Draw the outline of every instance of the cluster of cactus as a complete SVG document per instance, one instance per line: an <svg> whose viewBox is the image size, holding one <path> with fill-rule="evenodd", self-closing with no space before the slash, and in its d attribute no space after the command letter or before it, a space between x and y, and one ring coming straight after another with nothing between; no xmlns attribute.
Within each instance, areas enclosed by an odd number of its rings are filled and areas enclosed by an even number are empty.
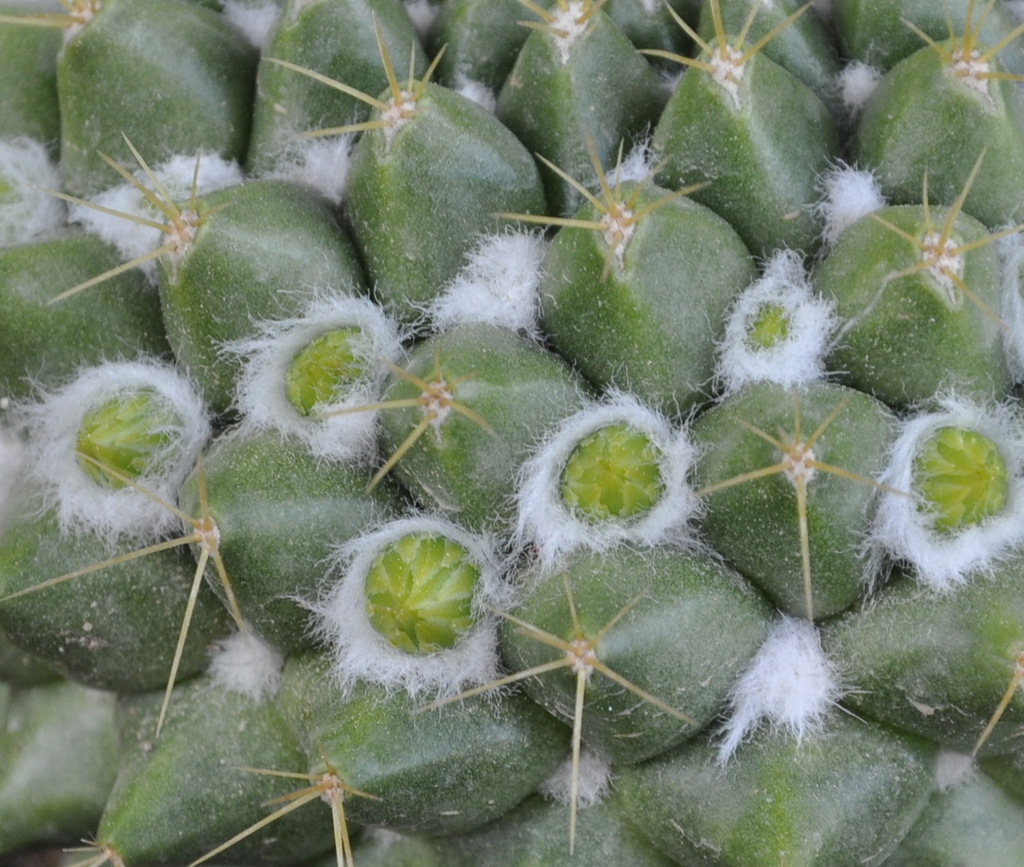
<svg viewBox="0 0 1024 867"><path fill-rule="evenodd" d="M1016 392L1024 380L1024 43L1019 2L968 0L314 0L0 0L0 860L60 845L89 867L161 864L516 865L985 865L1021 865L1024 842L1024 419Z"/></svg>

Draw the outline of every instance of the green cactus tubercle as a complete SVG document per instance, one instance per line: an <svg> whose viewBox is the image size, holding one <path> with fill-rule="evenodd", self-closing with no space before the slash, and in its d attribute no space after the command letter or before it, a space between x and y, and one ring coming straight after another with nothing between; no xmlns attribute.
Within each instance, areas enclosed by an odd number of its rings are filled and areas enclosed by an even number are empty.
<svg viewBox="0 0 1024 867"><path fill-rule="evenodd" d="M110 467L129 479L137 479L159 468L155 463L172 438L169 430L176 420L172 411L159 400L153 389L143 388L117 394L87 412L79 428L76 445L80 467L98 484L114 489L122 488L126 483L106 472L102 467Z"/></svg>
<svg viewBox="0 0 1024 867"><path fill-rule="evenodd" d="M605 426L581 440L569 456L561 476L561 494L566 505L579 516L590 522L638 517L656 505L663 489L659 451L646 435L624 424Z"/></svg>
<svg viewBox="0 0 1024 867"><path fill-rule="evenodd" d="M346 385L352 382L364 373L364 368L357 359L352 349L352 342L360 333L359 328L342 328L323 333L296 354L286 374L286 386L289 401L301 415L309 416L317 405L330 403L338 398Z"/></svg>
<svg viewBox="0 0 1024 867"><path fill-rule="evenodd" d="M934 514L934 529L949 533L977 525L1000 513L1007 503L1009 476L1005 460L992 440L974 430L949 426L935 431L920 450L914 464L914 487L923 500L920 508Z"/></svg>
<svg viewBox="0 0 1024 867"><path fill-rule="evenodd" d="M378 555L367 573L365 588L368 615L372 625L390 644L409 653L431 653L452 648L473 624L472 599L481 571L471 560L465 548L450 539L431 533L410 533L387 545Z"/></svg>
<svg viewBox="0 0 1024 867"><path fill-rule="evenodd" d="M787 338L790 330L790 321L785 308L777 304L763 304L758 310L756 315L749 324L746 339L749 347L753 349L770 349Z"/></svg>

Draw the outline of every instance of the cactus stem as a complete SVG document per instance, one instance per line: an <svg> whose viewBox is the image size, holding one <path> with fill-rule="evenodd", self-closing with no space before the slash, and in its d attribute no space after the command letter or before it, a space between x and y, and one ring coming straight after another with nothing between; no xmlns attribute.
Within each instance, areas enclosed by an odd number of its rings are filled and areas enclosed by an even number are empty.
<svg viewBox="0 0 1024 867"><path fill-rule="evenodd" d="M184 208L180 208L127 136L122 137L153 187L148 187L124 167L105 154L99 153L105 162L141 193L145 200L165 216L166 222L161 222L106 207L84 199L49 189L44 191L62 200L141 225L156 229L167 236L167 242L148 252L66 290L50 300L49 304L55 304L145 263L167 256L173 264L181 260L190 248L200 228L213 214L226 207L227 203L200 212L197 198L199 161L197 156L189 202Z"/></svg>
<svg viewBox="0 0 1024 867"><path fill-rule="evenodd" d="M298 135L297 139L340 135L376 129L383 129L388 145L395 134L416 115L418 102L422 97L444 53L443 47L436 54L422 78L418 82L413 79L415 52L415 43L409 67L409 80L404 88L399 81L379 23L374 18L375 34L391 97L386 102L344 83L305 67L278 58L266 57L267 61L303 75L365 103L378 112L379 117L358 123L307 131Z"/></svg>
<svg viewBox="0 0 1024 867"><path fill-rule="evenodd" d="M1024 76L1009 73L993 69L990 61L1007 45L1024 33L1024 22L995 44L982 52L979 48L982 28L996 1L989 0L978 19L974 21L975 0L968 0L963 36L957 34L947 8L947 27L949 38L949 47L938 43L911 21L903 20L907 26L940 55L943 60L966 86L978 92L991 101L987 82L995 79L1024 81Z"/></svg>
<svg viewBox="0 0 1024 867"><path fill-rule="evenodd" d="M919 237L897 226L874 211L870 216L888 229L906 240L920 252L920 259L917 263L886 275L882 288L894 280L926 270L942 289L946 301L954 310L962 304L961 293L969 299L1002 329L1006 331L1007 325L963 280L963 254L1017 233L1024 225L1020 224L967 243L954 240L954 225L962 211L964 203L981 167L985 154L984 149L976 161L962 190L948 210L941 228L937 230L933 223L928 196L927 173L923 180L923 206L925 225L923 236Z"/></svg>
<svg viewBox="0 0 1024 867"><path fill-rule="evenodd" d="M213 559L217 574L228 602L228 608L240 632L247 633L250 628L241 613L219 551L220 535L218 527L209 512L201 454L198 460L197 473L201 511L199 518L188 516L176 506L144 488L133 479L113 467L102 463L91 456L78 452L78 458L84 463L92 465L105 475L138 491L170 511L185 524L192 527L192 532L114 557L45 581L2 598L0 603L123 563L162 551L190 544L198 545L200 552L181 627L156 728L157 737L165 720L195 605L209 559Z"/></svg>
<svg viewBox="0 0 1024 867"><path fill-rule="evenodd" d="M441 428L453 410L468 418L491 435L495 433L490 424L478 413L455 399L455 389L461 383L473 378L476 374L469 374L449 380L442 373L440 355L438 350L434 358L434 368L430 381L426 380L399 367L388 359L383 359L395 376L421 389L421 393L418 397L379 402L362 406L339 409L325 415L345 414L355 412L412 407L421 407L423 416L395 451L377 471L369 484L370 491L377 485L415 444L428 429L433 428L435 436L439 441Z"/></svg>
<svg viewBox="0 0 1024 867"><path fill-rule="evenodd" d="M450 702L467 698L504 686L561 669L569 669L576 677L573 717L571 794L570 801L570 853L574 852L579 793L579 771L585 691L595 671L662 711L689 725L696 726L696 720L644 690L613 670L599 659L597 648L601 641L645 596L643 590L630 600L593 636L588 636L580 623L572 590L567 577L563 574L562 578L572 622L572 637L567 639L549 632L507 612L488 606L494 613L515 625L527 637L561 652L561 656L550 661L501 678L451 697L438 700L419 708L421 712L439 707Z"/></svg>
<svg viewBox="0 0 1024 867"><path fill-rule="evenodd" d="M802 433L802 421L798 396L793 395L793 433L781 429L777 438L743 419L736 419L740 425L778 450L781 458L777 463L742 473L725 480L713 483L695 491L696 496L701 497L741 484L781 473L791 482L795 490L804 594L805 615L808 620L813 620L813 589L809 545L809 530L807 520L807 486L820 471L835 475L893 493L904 493L871 479L840 467L817 459L813 447L850 402L848 397L841 400L812 433L805 440Z"/></svg>
<svg viewBox="0 0 1024 867"><path fill-rule="evenodd" d="M602 215L595 220L503 212L494 216L545 225L553 225L590 230L600 233L608 249L601 280L607 280L613 260L621 269L626 248L633 235L637 221L674 199L689 195L707 186L709 182L700 182L669 193L642 207L638 206L641 195L652 183L658 167L652 168L625 198L622 193L620 179L613 186L602 166L593 138L588 135L586 144L601 190L601 196L594 195L579 181L539 153L535 156L575 189ZM620 143L614 176L621 179L621 171L623 147Z"/></svg>
<svg viewBox="0 0 1024 867"><path fill-rule="evenodd" d="M643 49L640 53L665 58L704 71L729 94L736 109L740 108L740 96L739 89L743 79L746 63L811 7L813 3L806 3L770 30L751 46L744 46L747 36L763 0L755 0L737 38L731 43L722 20L719 0L712 0L710 5L715 31L714 47L693 30L671 6L665 5L676 22L710 59L705 61L660 49Z"/></svg>
<svg viewBox="0 0 1024 867"><path fill-rule="evenodd" d="M557 0L557 11L546 10L530 0L519 0L520 4L539 16L542 21L524 21L518 22L521 26L547 33L556 42L563 65L568 63L572 48L577 41L587 32L591 18L608 0Z"/></svg>
<svg viewBox="0 0 1024 867"><path fill-rule="evenodd" d="M985 728L974 745L971 754L972 758L976 758L979 752L986 742L1000 720L1024 681L1024 649L1016 654L1014 673L1006 690L1000 702Z"/></svg>
<svg viewBox="0 0 1024 867"><path fill-rule="evenodd" d="M377 796L359 790L346 784L331 764L325 760L326 770L318 774L306 774L276 770L246 767L238 767L238 771L276 777L308 781L311 785L267 802L266 806L282 804L278 809L192 862L187 867L195 867L222 853L244 839L261 830L291 812L317 799L325 801L331 807L338 867L355 867L344 809L344 797L349 794L380 801Z"/></svg>

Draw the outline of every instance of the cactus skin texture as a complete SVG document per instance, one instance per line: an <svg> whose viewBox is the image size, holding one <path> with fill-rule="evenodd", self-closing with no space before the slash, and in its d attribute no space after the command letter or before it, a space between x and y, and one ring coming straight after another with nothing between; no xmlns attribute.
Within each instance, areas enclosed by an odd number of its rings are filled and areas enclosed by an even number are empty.
<svg viewBox="0 0 1024 867"><path fill-rule="evenodd" d="M333 867L673 867L1021 867L1024 836L1024 4L1004 0L365 0L0 0L0 867L53 856L71 867ZM140 385L128 371L160 371L175 387Z"/></svg>

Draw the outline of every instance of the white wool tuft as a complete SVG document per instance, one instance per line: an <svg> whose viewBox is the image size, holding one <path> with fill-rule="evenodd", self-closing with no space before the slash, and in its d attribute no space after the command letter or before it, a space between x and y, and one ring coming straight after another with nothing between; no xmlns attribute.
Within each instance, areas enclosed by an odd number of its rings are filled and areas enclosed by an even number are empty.
<svg viewBox="0 0 1024 867"><path fill-rule="evenodd" d="M459 324L482 322L521 331L534 338L540 337L537 321L537 290L541 277L541 264L547 248L542 233L519 230L510 230L503 233L483 236L468 255L466 264L439 296L425 310L436 331L442 331Z"/></svg>
<svg viewBox="0 0 1024 867"><path fill-rule="evenodd" d="M381 388L389 370L385 360L397 363L402 355L401 336L396 326L379 307L364 296L318 296L301 317L260 323L252 337L225 345L224 352L246 359L236 387L235 405L242 417L242 426L257 430L277 430L302 440L315 455L335 460L357 460L375 454L377 411L363 411L329 415L331 411L362 406L379 401ZM360 338L352 343L356 356L364 363L365 375L352 384L346 396L333 404L317 408L322 417L302 416L288 400L284 378L296 354L325 332L349 326L361 328Z"/></svg>
<svg viewBox="0 0 1024 867"><path fill-rule="evenodd" d="M179 524L177 516L153 497L172 503L211 433L206 407L192 383L169 364L154 359L129 362L110 362L82 370L76 378L59 392L42 392L40 400L16 408L28 427L34 474L45 484L49 504L55 507L62 532L91 532L113 543L124 535L140 541L153 540ZM75 458L78 432L86 412L121 392L138 388L153 388L179 421L167 431L170 441L154 461L164 472L144 474L137 484L152 496L128 486L115 490L96 483Z"/></svg>
<svg viewBox="0 0 1024 867"><path fill-rule="evenodd" d="M625 542L649 546L668 542L695 544L695 535L688 522L698 513L699 501L686 480L697 454L685 431L674 429L664 417L643 405L632 395L612 391L603 403L589 405L564 421L540 449L523 467L517 496L518 518L516 540L518 547L534 547L541 568L551 568L570 552L580 549L603 551ZM632 520L589 522L580 519L564 506L561 495L560 479L565 464L576 445L584 438L599 429L614 424L626 424L644 433L662 453L661 471L664 491L658 503L647 512Z"/></svg>
<svg viewBox="0 0 1024 867"><path fill-rule="evenodd" d="M725 334L719 348L719 360L716 377L726 394L734 393L751 382L773 382L788 388L799 386L821 378L829 340L836 326L836 317L833 303L815 295L799 254L788 250L776 251L767 264L763 275L737 297L727 318ZM789 318L789 334L772 347L751 346L747 338L754 319L765 304L780 306Z"/></svg>
<svg viewBox="0 0 1024 867"><path fill-rule="evenodd" d="M223 14L245 37L254 47L263 50L269 43L273 31L280 17L282 4L276 0L226 0L223 4Z"/></svg>
<svg viewBox="0 0 1024 867"><path fill-rule="evenodd" d="M1005 327L1002 332L1004 350L1010 371L1015 381L1024 381L1024 293L1024 237L1019 233L1014 233L997 242L1003 274L1000 317Z"/></svg>
<svg viewBox="0 0 1024 867"><path fill-rule="evenodd" d="M988 570L1024 543L1024 423L1018 407L1006 403L984 408L968 400L952 396L938 398L939 410L910 417L902 423L901 432L891 450L887 468L878 481L898 492L882 492L870 541L874 561L881 562L883 552L912 565L917 580L938 591L946 591L969 580L972 572ZM979 524L953 533L932 530L928 513L918 509L919 498L911 495L914 459L921 444L937 429L948 426L972 429L997 445L1010 477L1006 505L1001 513Z"/></svg>
<svg viewBox="0 0 1024 867"><path fill-rule="evenodd" d="M940 792L957 787L971 780L978 772L976 761L973 756L946 750L941 750L937 758L935 775L936 787Z"/></svg>
<svg viewBox="0 0 1024 867"><path fill-rule="evenodd" d="M469 78L462 73L457 73L455 83L455 90L463 96L479 105L492 114L496 112L497 97L494 91L484 83Z"/></svg>
<svg viewBox="0 0 1024 867"><path fill-rule="evenodd" d="M65 203L60 199L47 193L46 189L58 190L62 187L59 170L51 160L45 147L41 142L27 136L0 140L0 189L5 185L10 188L0 195L0 248L25 242L47 231L58 229L64 224L66 213Z"/></svg>
<svg viewBox="0 0 1024 867"><path fill-rule="evenodd" d="M881 70L859 61L852 61L838 73L838 83L843 104L849 118L853 121L859 116L881 79L883 74Z"/></svg>
<svg viewBox="0 0 1024 867"><path fill-rule="evenodd" d="M353 133L344 135L309 138L291 142L277 158L275 169L267 177L288 180L314 190L333 205L339 205L346 196L351 154L354 138Z"/></svg>
<svg viewBox="0 0 1024 867"><path fill-rule="evenodd" d="M215 684L229 691L243 694L257 703L276 694L280 685L284 658L280 652L251 631L234 633L217 645L212 654L209 671Z"/></svg>
<svg viewBox="0 0 1024 867"><path fill-rule="evenodd" d="M631 149L621 163L609 176L608 181L614 187L617 183L644 182L653 176L655 168L655 156L649 140L642 140Z"/></svg>
<svg viewBox="0 0 1024 867"><path fill-rule="evenodd" d="M417 32L421 39L426 39L432 29L441 9L440 3L435 0L404 0L405 9Z"/></svg>
<svg viewBox="0 0 1024 867"><path fill-rule="evenodd" d="M870 213L885 207L886 203L877 180L871 173L840 163L829 169L819 181L822 198L818 208L825 225L823 236L827 248L834 247L842 233L855 222Z"/></svg>
<svg viewBox="0 0 1024 867"><path fill-rule="evenodd" d="M196 195L201 196L242 183L242 170L236 162L226 160L214 153L203 153L199 155L177 155L153 169L154 176L179 208L187 205L192 193L193 178L196 178ZM69 208L69 221L81 224L84 228L117 248L123 260L128 261L148 254L164 244L165 234L158 229L138 223L127 217L105 213L76 203ZM99 193L90 200L94 204L128 215L164 224L166 216L152 205L137 188L127 182ZM137 180L149 190L154 184L141 168L133 173ZM140 266L148 278L154 279L156 271L155 261ZM199 168L196 176L197 158Z"/></svg>
<svg viewBox="0 0 1024 867"><path fill-rule="evenodd" d="M469 688L495 680L500 675L497 640L498 617L491 609L508 610L513 602L511 590L502 577L500 564L489 539L470 534L444 521L424 515L393 521L340 547L330 562L329 575L337 577L322 598L310 606L318 618L317 634L331 649L334 660L333 672L340 688L346 692L361 680L378 684L392 691L405 690L413 699L425 694L440 698L453 697ZM473 600L474 625L453 648L426 654L408 653L391 645L372 625L367 614L364 588L367 571L383 547L411 533L440 533L463 547L481 571Z"/></svg>
<svg viewBox="0 0 1024 867"><path fill-rule="evenodd" d="M748 734L764 721L796 738L798 742L815 730L840 698L841 692L836 669L823 652L818 631L813 623L805 619L781 615L752 661L733 688L729 698L730 714L721 731L724 736L718 750L718 760L723 763L729 759Z"/></svg>
<svg viewBox="0 0 1024 867"><path fill-rule="evenodd" d="M591 750L584 748L580 752L578 768L578 784L577 807L586 808L600 804L604 799L610 788L612 777L611 765L608 761ZM573 764L571 754L537 787L540 794L566 806L571 803L572 793Z"/></svg>

